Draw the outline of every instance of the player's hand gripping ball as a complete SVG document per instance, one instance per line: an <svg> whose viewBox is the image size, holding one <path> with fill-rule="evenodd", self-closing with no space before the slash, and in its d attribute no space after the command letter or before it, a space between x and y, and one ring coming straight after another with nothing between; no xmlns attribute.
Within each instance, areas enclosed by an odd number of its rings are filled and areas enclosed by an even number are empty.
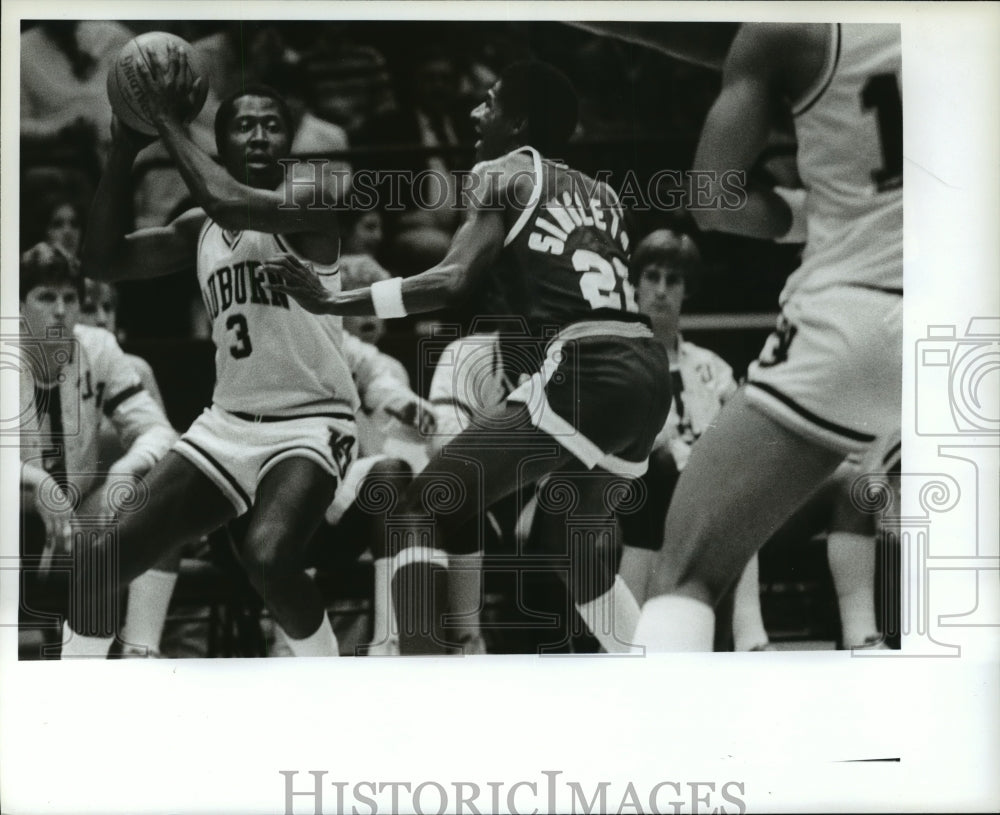
<svg viewBox="0 0 1000 815"><path fill-rule="evenodd" d="M189 122L201 111L206 99L208 88L207 80L198 71L196 58L190 45L182 38L166 32L148 32L133 39L123 47L107 76L107 92L114 113L123 124L140 133L151 136L157 135L157 128L153 122L154 114L165 104L175 104L184 122Z"/></svg>

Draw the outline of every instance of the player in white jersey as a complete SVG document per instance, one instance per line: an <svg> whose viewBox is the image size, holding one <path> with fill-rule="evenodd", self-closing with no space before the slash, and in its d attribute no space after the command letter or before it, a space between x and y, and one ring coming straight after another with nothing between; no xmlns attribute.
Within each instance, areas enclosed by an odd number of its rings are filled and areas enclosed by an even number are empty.
<svg viewBox="0 0 1000 815"><path fill-rule="evenodd" d="M286 161L290 145L290 117L283 99L264 86L248 86L221 104L216 119L216 139L222 167L192 142L181 121L197 85L181 51L171 48L163 60L149 53L141 74L151 119L199 207L164 227L127 233L131 166L144 139L115 123L112 154L93 203L83 258L93 276L115 279L155 277L197 266L199 283L211 315L216 352L216 386L212 404L148 478L150 499L142 508L119 518L118 574L123 583L146 569L164 554L249 511L249 529L239 553L251 581L285 633L296 656L337 655L337 645L319 590L304 569L304 551L353 455L357 394L339 348L340 320L314 317L280 294L267 290L259 264L275 251L288 252L315 264L329 290L340 290L335 265L340 251L335 212L328 204L326 178L297 178L298 164ZM66 649L71 655L106 654L112 621L101 605L117 588L115 581L98 580L94 572L109 546L94 545L75 574L85 600L70 627L74 633Z"/></svg>
<svg viewBox="0 0 1000 815"><path fill-rule="evenodd" d="M22 609L29 613L46 609L36 604L39 581L69 566L74 531L86 534L104 526L117 507L136 499L141 492L140 478L166 453L177 438L162 409L152 398L111 333L103 329L79 324L82 282L75 260L44 242L26 252L20 263L21 358L27 362L20 374L21 470L24 572ZM101 462L101 428L108 421L119 445L114 460ZM64 595L53 611L66 614ZM130 602L138 598L130 590Z"/></svg>
<svg viewBox="0 0 1000 815"><path fill-rule="evenodd" d="M799 169L805 185L805 222L800 224L794 194L749 183L742 206L694 212L700 227L765 238L808 241L803 263L782 292L782 321L749 374L749 384L725 406L714 429L694 448L666 521L665 545L635 637L653 650L711 650L715 604L752 555L849 453L863 451L898 431L900 421L902 281L900 33L897 25L748 25L740 30L725 62L722 89L706 120L694 165L701 171L749 171L759 157L776 113L783 105L795 114Z"/></svg>

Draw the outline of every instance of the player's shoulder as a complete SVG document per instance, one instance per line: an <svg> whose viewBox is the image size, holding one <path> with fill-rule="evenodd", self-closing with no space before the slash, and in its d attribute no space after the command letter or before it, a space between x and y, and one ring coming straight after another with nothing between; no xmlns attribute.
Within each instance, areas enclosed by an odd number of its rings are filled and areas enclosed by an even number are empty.
<svg viewBox="0 0 1000 815"><path fill-rule="evenodd" d="M728 75L751 74L770 77L786 96L794 99L813 81L825 62L832 35L831 24L801 23L748 23L743 25L738 33L726 62L725 71Z"/></svg>
<svg viewBox="0 0 1000 815"><path fill-rule="evenodd" d="M529 192L536 182L535 175L535 163L533 155L526 148L518 148L498 158L478 162L472 169L474 183L473 188L482 196L501 194L508 200L522 200L522 193Z"/></svg>

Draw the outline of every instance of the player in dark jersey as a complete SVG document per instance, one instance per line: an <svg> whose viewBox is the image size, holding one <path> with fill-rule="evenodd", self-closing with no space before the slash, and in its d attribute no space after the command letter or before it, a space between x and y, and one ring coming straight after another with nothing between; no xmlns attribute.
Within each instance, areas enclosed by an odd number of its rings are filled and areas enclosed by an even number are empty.
<svg viewBox="0 0 1000 815"><path fill-rule="evenodd" d="M408 584L428 591L436 568L447 564L446 551L463 543L448 533L502 497L549 474L550 494L567 498L572 518L586 515L598 524L570 525L590 532L572 536L570 588L577 606L595 603L614 609L616 631L629 631L638 614L634 598L614 585L614 564L599 543L614 527L613 515L633 479L644 472L652 442L667 416L670 402L668 358L638 310L627 274L628 237L620 204L611 188L542 155L560 155L576 125L578 99L568 80L551 66L530 61L509 67L472 116L478 134L477 163L465 184L467 214L445 258L432 269L403 281L398 278L330 297L309 265L287 255L277 256L265 267L284 279L276 288L316 313L394 317L441 308L486 285L489 275L498 280L512 309L527 322L539 348L533 370L513 371L524 380L510 395L491 424L467 429L440 451L404 496L398 515L425 516L431 510L437 523L413 524L398 542L396 590ZM444 646L424 603L400 596L401 629L407 612L422 619L409 621L414 640L433 652Z"/></svg>

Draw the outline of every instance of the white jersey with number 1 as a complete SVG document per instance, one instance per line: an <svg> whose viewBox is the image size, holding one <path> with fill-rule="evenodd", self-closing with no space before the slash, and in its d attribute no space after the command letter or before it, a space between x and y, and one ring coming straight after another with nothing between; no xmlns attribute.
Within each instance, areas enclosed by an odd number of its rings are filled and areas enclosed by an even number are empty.
<svg viewBox="0 0 1000 815"><path fill-rule="evenodd" d="M337 317L312 315L291 299L266 287L267 275L259 268L267 259L282 253L296 254L282 236L252 231L230 232L210 220L202 230L198 251L198 281L212 324L212 338L216 348L216 383L212 402L226 411L259 415L296 416L339 407L353 413L359 405L358 395L342 351L342 320ZM340 291L340 277L335 265L311 264L329 291Z"/></svg>
<svg viewBox="0 0 1000 815"><path fill-rule="evenodd" d="M811 293L837 285L851 285L902 293L902 186L903 178L900 26L896 25L836 24L832 25L826 63L815 83L794 107L799 171L807 192L807 242L801 266L789 279L781 298L783 305L793 293Z"/></svg>

